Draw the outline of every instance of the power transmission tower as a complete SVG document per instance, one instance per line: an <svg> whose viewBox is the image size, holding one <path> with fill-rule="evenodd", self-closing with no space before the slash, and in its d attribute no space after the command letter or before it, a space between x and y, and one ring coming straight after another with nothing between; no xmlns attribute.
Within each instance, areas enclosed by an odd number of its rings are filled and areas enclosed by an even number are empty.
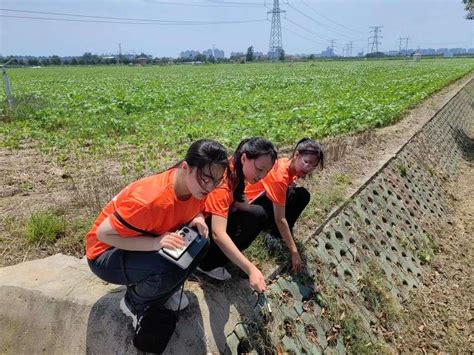
<svg viewBox="0 0 474 355"><path fill-rule="evenodd" d="M374 34L368 38L369 43L368 50L369 51L370 49L370 53L374 53L374 49L375 47L375 52L379 52L379 45L382 43L378 40L384 37L379 35L381 32L381 28L383 28L383 26L370 26L373 30L369 31ZM370 42L371 40L372 38L372 42Z"/></svg>
<svg viewBox="0 0 474 355"><path fill-rule="evenodd" d="M346 51L346 56L352 57L352 53L353 45L354 41L350 41L346 46L347 46Z"/></svg>
<svg viewBox="0 0 474 355"><path fill-rule="evenodd" d="M408 48L408 43L409 37L404 37L406 38L400 37L399 40L399 55L403 54L402 53L402 41L405 41L405 46L404 53L406 56Z"/></svg>
<svg viewBox="0 0 474 355"><path fill-rule="evenodd" d="M330 56L333 57L334 55L334 48L335 40L333 39L334 40L330 40Z"/></svg>
<svg viewBox="0 0 474 355"><path fill-rule="evenodd" d="M286 12L286 11L280 9L279 4L279 0L273 0L273 9L266 14L272 14L271 31L270 38L269 51L268 55L271 60L279 59L283 52L282 37L281 25L280 14Z"/></svg>

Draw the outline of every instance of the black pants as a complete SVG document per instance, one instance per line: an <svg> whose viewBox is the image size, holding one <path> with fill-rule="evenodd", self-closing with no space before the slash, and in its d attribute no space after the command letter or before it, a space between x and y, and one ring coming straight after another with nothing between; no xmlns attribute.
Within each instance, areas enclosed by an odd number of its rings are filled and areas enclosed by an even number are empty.
<svg viewBox="0 0 474 355"><path fill-rule="evenodd" d="M110 248L94 260L88 262L93 273L103 280L112 284L127 285L127 290L125 296L128 302L132 307L134 312L141 312L149 305L159 306L165 303L178 288L183 284L190 274L197 266L208 250L207 245L194 259L188 268L185 271L178 266L161 256L158 252L152 251L147 252L139 251L127 251L116 248Z"/></svg>
<svg viewBox="0 0 474 355"><path fill-rule="evenodd" d="M242 251L248 248L265 226L267 221L267 214L263 207L256 205L250 205L250 211L241 211L239 210L229 213L226 232L231 238L239 250ZM207 254L198 266L205 271L209 271L217 267L225 266L230 261L228 259L211 237L211 241L209 250ZM209 228L209 235L212 236L212 216L206 219L206 222Z"/></svg>
<svg viewBox="0 0 474 355"><path fill-rule="evenodd" d="M303 187L290 187L287 191L285 214L291 232L293 233L293 227L302 212L310 201L310 193ZM253 205L258 205L263 207L266 213L267 219L267 224L265 229L268 229L273 236L282 238L275 222L273 206L273 202L269 198L264 195L262 195L252 202Z"/></svg>

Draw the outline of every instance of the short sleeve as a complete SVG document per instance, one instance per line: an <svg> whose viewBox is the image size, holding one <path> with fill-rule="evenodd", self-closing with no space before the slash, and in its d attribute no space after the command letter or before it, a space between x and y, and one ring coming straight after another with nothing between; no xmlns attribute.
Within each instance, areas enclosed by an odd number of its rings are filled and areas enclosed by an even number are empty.
<svg viewBox="0 0 474 355"><path fill-rule="evenodd" d="M233 199L231 193L228 189L224 188L220 188L213 191L207 198L205 204L205 212L212 215L217 215L228 219L228 214L230 206L233 202Z"/></svg>
<svg viewBox="0 0 474 355"><path fill-rule="evenodd" d="M121 201L120 205L116 207L115 212L117 212L122 219L130 225L138 229L146 231L151 231L153 228L153 219L149 208L133 198L128 198ZM139 235L140 233L127 227L123 224L112 214L111 214L109 218L112 226L120 236L127 237L131 237Z"/></svg>
<svg viewBox="0 0 474 355"><path fill-rule="evenodd" d="M276 182L268 183L264 181L263 184L265 191L266 195L271 201L277 205L281 206L285 206L286 204L286 197L288 186L288 185L281 181Z"/></svg>

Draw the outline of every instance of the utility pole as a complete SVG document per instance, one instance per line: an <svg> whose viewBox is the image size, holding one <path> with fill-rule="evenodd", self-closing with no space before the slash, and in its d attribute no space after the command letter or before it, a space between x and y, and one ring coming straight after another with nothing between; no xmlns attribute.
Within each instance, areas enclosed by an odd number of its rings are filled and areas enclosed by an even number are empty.
<svg viewBox="0 0 474 355"><path fill-rule="evenodd" d="M384 37L379 35L381 32L381 28L383 28L383 26L371 26L370 28L374 29L369 32L374 34L368 38L370 50L370 53L374 53L374 49L375 47L375 52L379 52L379 45L382 43L378 40ZM372 38L372 42L370 42L371 40Z"/></svg>
<svg viewBox="0 0 474 355"><path fill-rule="evenodd" d="M6 95L8 104L10 108L12 108L14 103L14 101L11 90L11 87L8 75L5 68L11 61L15 59L13 57L5 63L1 65L0 64L0 68L2 68L2 73L5 90Z"/></svg>
<svg viewBox="0 0 474 355"><path fill-rule="evenodd" d="M269 59L273 60L278 59L281 55L283 51L282 38L281 24L280 13L284 13L285 11L280 9L279 4L279 0L273 0L273 9L266 14L272 14L271 31L270 38L269 51L268 55Z"/></svg>
<svg viewBox="0 0 474 355"><path fill-rule="evenodd" d="M213 44L212 47L212 54L215 62L217 62L215 54L215 44Z"/></svg>
<svg viewBox="0 0 474 355"><path fill-rule="evenodd" d="M346 51L346 48L344 47L342 48L343 52L342 57L345 57L346 53L345 55Z"/></svg>
<svg viewBox="0 0 474 355"><path fill-rule="evenodd" d="M334 50L335 40L333 39L334 40L330 40L330 43L331 57L335 56L334 55Z"/></svg>
<svg viewBox="0 0 474 355"><path fill-rule="evenodd" d="M405 54L407 54L408 50L408 45L409 37L406 37L405 40L406 40L405 47Z"/></svg>
<svg viewBox="0 0 474 355"><path fill-rule="evenodd" d="M118 43L119 48L119 52L118 61L117 61L120 66L120 62L122 55L121 43Z"/></svg>

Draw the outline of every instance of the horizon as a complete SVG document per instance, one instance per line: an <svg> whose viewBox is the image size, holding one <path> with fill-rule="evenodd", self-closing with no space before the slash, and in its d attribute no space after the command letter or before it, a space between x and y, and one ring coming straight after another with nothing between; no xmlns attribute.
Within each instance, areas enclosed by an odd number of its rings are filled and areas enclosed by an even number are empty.
<svg viewBox="0 0 474 355"><path fill-rule="evenodd" d="M271 21L267 20L267 13L273 1L200 1L184 0L174 3L156 0L129 0L119 3L109 0L96 3L89 0L72 3L62 0L22 1L3 0L0 12L0 53L4 55L27 56L82 56L85 52L117 55L119 51L130 54L146 53L156 57L179 57L181 51L192 50L203 51L215 47L225 52L227 57L233 52L245 52L250 45L257 52L268 53ZM334 1L300 0L280 2L280 8L286 11L281 17L283 48L287 54L319 54L330 45L327 39L336 39L335 54L341 56L348 42L353 41L353 57L362 50L367 54L369 26L382 25L380 53L399 49L399 39L409 37L408 47L412 50L434 48L474 48L474 22L465 19L465 11L462 1L387 1L364 0ZM233 21L256 21L241 23L229 23Z"/></svg>

